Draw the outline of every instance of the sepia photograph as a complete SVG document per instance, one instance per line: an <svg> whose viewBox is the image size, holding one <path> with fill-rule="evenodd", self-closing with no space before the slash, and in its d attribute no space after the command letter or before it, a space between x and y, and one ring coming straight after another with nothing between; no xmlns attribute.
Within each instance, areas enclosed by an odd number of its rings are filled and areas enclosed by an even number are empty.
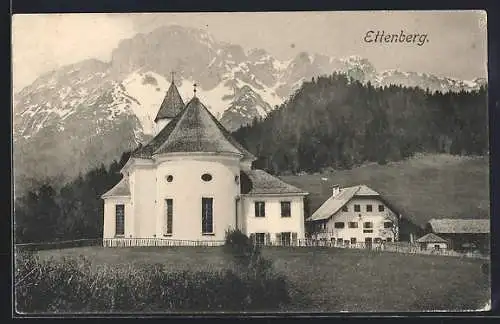
<svg viewBox="0 0 500 324"><path fill-rule="evenodd" d="M13 316L117 314L192 314L339 313L470 312L491 310L490 231L490 164L488 104L487 12L469 11L358 11L16 14L12 16L12 51L13 243Z"/></svg>

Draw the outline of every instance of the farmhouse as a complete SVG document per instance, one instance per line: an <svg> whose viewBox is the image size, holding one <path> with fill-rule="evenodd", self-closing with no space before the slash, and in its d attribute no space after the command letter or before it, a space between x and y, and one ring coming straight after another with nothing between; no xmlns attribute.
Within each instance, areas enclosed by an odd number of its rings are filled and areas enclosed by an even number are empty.
<svg viewBox="0 0 500 324"><path fill-rule="evenodd" d="M286 183L262 170L252 169L252 163L256 158L236 141L208 110L196 95L196 84L193 98L185 105L173 81L159 109L156 119L156 135L149 143L134 150L121 172L123 176L120 182L102 196L104 200L104 245L114 245L110 242L126 242L130 245L155 244L166 239L194 242L223 242L227 229L237 229L254 238L259 243L274 243L287 244L304 237L304 196L308 194L300 189Z"/></svg>
<svg viewBox="0 0 500 324"><path fill-rule="evenodd" d="M361 243L368 244L386 242L393 242L398 240L399 224L399 215L381 195L372 189L365 185L359 185L351 187L341 188L338 185L333 187L331 197L324 202L306 221L308 228L308 232L313 239L328 240L338 245L349 245Z"/></svg>
<svg viewBox="0 0 500 324"><path fill-rule="evenodd" d="M433 233L429 233L425 235L416 240L422 250L432 250L447 249L447 241L444 239Z"/></svg>
<svg viewBox="0 0 500 324"><path fill-rule="evenodd" d="M489 219L432 219L427 223L426 228L427 232L431 232L437 234L448 241L448 247L454 250L460 251L469 250L476 250L488 251L490 243L489 239L490 229L490 224Z"/></svg>

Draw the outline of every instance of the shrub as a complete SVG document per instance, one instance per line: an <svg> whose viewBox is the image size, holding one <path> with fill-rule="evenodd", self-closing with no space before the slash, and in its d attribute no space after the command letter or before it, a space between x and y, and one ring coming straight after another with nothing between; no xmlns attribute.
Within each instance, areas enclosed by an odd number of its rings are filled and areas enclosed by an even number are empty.
<svg viewBox="0 0 500 324"><path fill-rule="evenodd" d="M19 253L16 257L15 289L16 303L16 310L25 313L53 313L76 312L88 313L111 312L162 312L185 311L215 311L275 310L289 302L286 279L271 272L262 272L258 275L250 271L238 274L230 270L216 271L166 271L162 264L132 265L121 267L105 266L94 270L87 258L40 261L33 253Z"/></svg>

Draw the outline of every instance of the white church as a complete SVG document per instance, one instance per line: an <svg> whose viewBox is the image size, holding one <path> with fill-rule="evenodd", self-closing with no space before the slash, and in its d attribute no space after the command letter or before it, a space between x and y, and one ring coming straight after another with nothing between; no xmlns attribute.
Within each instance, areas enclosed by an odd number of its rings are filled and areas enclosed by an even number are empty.
<svg viewBox="0 0 500 324"><path fill-rule="evenodd" d="M196 96L196 84L193 98L185 105L173 80L155 118L155 136L150 142L135 149L121 171L123 177L120 182L103 195L104 213L103 246L169 245L216 245L223 244L227 230L238 229L255 240L259 244L273 244L288 245L305 236L304 221L304 197L309 194L261 170L252 168L252 162L257 159L233 138Z"/></svg>

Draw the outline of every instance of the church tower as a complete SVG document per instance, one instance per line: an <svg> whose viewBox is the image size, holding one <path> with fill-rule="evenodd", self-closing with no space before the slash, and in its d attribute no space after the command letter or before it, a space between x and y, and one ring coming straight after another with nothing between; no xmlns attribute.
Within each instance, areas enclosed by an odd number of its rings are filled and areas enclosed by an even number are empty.
<svg viewBox="0 0 500 324"><path fill-rule="evenodd" d="M183 110L185 105L174 82L174 74L172 71L172 78L170 86L162 103L155 119L154 132L154 136L156 136L175 116Z"/></svg>

